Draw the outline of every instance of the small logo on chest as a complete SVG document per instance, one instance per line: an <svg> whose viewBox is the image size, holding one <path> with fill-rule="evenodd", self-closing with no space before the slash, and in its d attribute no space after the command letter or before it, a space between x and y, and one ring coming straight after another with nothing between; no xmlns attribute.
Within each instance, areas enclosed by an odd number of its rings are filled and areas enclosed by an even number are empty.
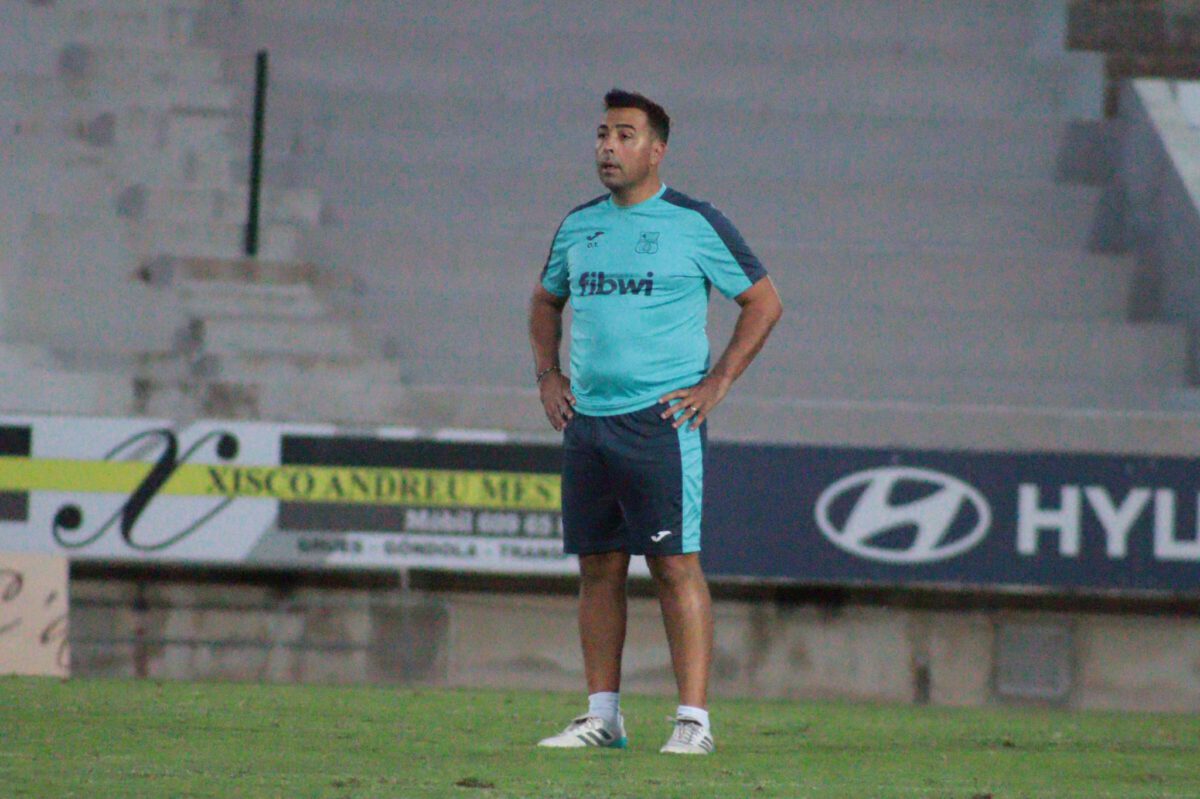
<svg viewBox="0 0 1200 799"><path fill-rule="evenodd" d="M658 252L659 248L659 242L660 232L642 232L635 247L635 252L639 254L654 254Z"/></svg>

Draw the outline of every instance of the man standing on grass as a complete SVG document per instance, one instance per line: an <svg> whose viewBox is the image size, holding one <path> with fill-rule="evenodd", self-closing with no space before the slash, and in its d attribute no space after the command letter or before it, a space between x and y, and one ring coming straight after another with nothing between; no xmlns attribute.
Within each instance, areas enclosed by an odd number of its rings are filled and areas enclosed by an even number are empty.
<svg viewBox="0 0 1200 799"><path fill-rule="evenodd" d="M565 433L562 490L564 549L580 558L579 628L590 707L561 733L539 742L544 747L625 746L626 736L619 705L621 662L626 629L626 581L631 554L645 556L660 601L680 701L672 734L661 752L707 755L714 746L706 707L713 634L710 597L699 559L706 419L759 351L783 309L767 273L732 224L712 207L662 185L657 171L667 151L670 119L662 107L641 95L614 89L605 96L605 116L597 131L595 158L599 179L610 192L572 210L559 227L530 306L529 328L541 401L552 427ZM711 369L706 328L709 288L713 286L742 307L733 335L722 356ZM573 310L569 377L559 366L563 308L569 299Z"/></svg>

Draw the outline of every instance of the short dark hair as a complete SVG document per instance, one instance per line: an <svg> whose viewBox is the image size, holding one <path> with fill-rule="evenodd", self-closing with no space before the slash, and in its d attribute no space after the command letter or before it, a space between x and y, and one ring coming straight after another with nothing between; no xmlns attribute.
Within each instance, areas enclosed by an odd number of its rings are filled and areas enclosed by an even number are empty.
<svg viewBox="0 0 1200 799"><path fill-rule="evenodd" d="M617 108L634 108L639 109L646 113L651 128L661 141L667 143L670 131L670 118L662 106L639 93L626 91L615 87L604 96L605 110Z"/></svg>

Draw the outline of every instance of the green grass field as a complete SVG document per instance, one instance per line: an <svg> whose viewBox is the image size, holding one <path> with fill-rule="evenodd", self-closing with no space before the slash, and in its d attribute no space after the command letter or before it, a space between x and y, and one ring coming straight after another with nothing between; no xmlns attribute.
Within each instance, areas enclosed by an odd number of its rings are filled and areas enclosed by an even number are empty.
<svg viewBox="0 0 1200 799"><path fill-rule="evenodd" d="M580 696L512 691L405 689L42 679L0 677L0 796L45 799L143 797L300 798L447 797L466 799L589 797L687 798L766 797L1017 799L1024 797L1200 797L1200 717L1004 709L970 710L781 701L719 700L712 707L718 752L709 758L666 757L656 752L667 736L673 704L667 697L623 697L631 747L627 750L546 751L532 746L538 737L556 731L580 708Z"/></svg>

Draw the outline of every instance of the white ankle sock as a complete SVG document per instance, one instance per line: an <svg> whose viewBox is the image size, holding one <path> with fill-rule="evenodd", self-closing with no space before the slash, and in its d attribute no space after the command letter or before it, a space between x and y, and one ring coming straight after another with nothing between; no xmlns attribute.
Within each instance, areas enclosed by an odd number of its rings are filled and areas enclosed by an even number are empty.
<svg viewBox="0 0 1200 799"><path fill-rule="evenodd" d="M691 706L679 705L676 712L676 718L688 718L700 722L705 730L710 730L709 712L705 709Z"/></svg>
<svg viewBox="0 0 1200 799"><path fill-rule="evenodd" d="M619 692L599 692L588 695L589 706L588 715L599 716L607 721L615 723L619 715Z"/></svg>

